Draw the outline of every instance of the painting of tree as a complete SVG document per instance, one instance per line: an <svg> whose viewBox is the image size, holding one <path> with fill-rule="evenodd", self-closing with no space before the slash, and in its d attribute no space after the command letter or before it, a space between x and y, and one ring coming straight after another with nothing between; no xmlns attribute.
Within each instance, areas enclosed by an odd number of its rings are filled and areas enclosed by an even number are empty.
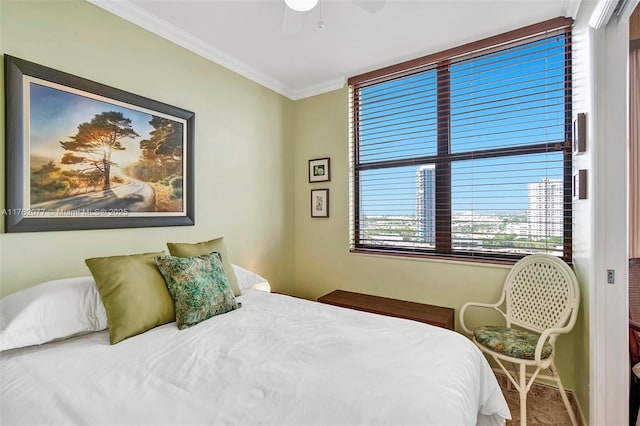
<svg viewBox="0 0 640 426"><path fill-rule="evenodd" d="M122 139L140 137L131 126L131 120L125 117L122 112L110 111L95 115L91 121L83 123L78 126L78 132L67 141L60 141L60 144L65 151L71 151L64 154L61 161L62 164L87 164L91 168L98 171L103 179L103 189L108 190L111 186L111 166L118 165L111 160L114 151L127 149L122 145Z"/></svg>
<svg viewBox="0 0 640 426"><path fill-rule="evenodd" d="M152 120L148 123L155 129L150 132L151 138L140 141L140 147L142 151L141 158L142 163L150 166L150 174L149 178L156 181L164 179L173 174L182 174L183 131L181 123L176 122L162 117L153 116Z"/></svg>
<svg viewBox="0 0 640 426"><path fill-rule="evenodd" d="M183 144L184 132L182 123L154 115L149 122L153 130L149 131L149 137L140 141L140 149L141 153L138 162L124 169L127 175L144 181L153 187L156 198L156 211L181 211L183 202Z"/></svg>
<svg viewBox="0 0 640 426"><path fill-rule="evenodd" d="M12 186L8 187L6 205L18 213L6 222L8 232L160 226L193 225L194 207L193 196L193 173L194 113L168 104L5 55L8 82L7 99L7 180Z"/></svg>

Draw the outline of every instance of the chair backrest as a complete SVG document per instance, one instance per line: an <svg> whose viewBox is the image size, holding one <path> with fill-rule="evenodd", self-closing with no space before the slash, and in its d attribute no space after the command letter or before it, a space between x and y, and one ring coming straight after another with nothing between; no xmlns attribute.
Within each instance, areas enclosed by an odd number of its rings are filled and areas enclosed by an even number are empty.
<svg viewBox="0 0 640 426"><path fill-rule="evenodd" d="M580 291L576 277L572 269L563 261L555 256L543 254L528 255L516 263L506 278L504 289L504 294L506 305L506 318L509 325L516 325L539 333L549 328L559 328L566 327L568 331L574 326L579 305Z"/></svg>

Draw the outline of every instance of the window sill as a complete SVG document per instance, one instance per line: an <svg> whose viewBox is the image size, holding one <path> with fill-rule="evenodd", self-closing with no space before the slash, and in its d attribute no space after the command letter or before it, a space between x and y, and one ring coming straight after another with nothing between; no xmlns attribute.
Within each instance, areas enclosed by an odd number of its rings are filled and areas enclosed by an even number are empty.
<svg viewBox="0 0 640 426"><path fill-rule="evenodd" d="M508 259L464 256L464 255L420 253L394 252L394 251L374 249L357 248L349 250L351 254L382 257L387 258L402 259L424 261L432 261L459 264L472 264L478 266L483 266L505 268L510 269L520 258ZM573 262L569 262L559 257L571 267Z"/></svg>
<svg viewBox="0 0 640 426"><path fill-rule="evenodd" d="M519 259L490 259L486 258L461 256L446 254L435 254L414 253L398 252L383 250L357 248L355 249L350 249L350 253L358 255L374 256L378 257L400 259L423 261L430 261L460 264L472 264L478 266L496 267L510 269Z"/></svg>

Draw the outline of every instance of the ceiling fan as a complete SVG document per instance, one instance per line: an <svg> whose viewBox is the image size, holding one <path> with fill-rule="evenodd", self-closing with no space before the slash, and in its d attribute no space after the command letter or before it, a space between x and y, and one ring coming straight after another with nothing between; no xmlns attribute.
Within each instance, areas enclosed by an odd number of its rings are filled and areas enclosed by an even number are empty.
<svg viewBox="0 0 640 426"><path fill-rule="evenodd" d="M303 15L317 9L318 16L317 27L321 30L324 26L324 22L322 18L322 5L323 1L319 0L284 0L285 5L282 26L282 33L286 35L291 35L296 34L302 30ZM386 0L351 0L351 3L370 13L374 13L380 10L385 6Z"/></svg>

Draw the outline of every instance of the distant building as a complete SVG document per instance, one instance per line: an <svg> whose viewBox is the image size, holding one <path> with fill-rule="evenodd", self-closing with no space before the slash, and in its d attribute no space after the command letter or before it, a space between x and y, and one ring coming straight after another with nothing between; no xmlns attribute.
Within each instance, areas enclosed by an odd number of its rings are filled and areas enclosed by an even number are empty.
<svg viewBox="0 0 640 426"><path fill-rule="evenodd" d="M538 183L528 183L528 207L527 216L529 227L529 232L531 237L542 238L546 236L553 237L562 237L564 221L563 218L563 184L562 180L544 178Z"/></svg>
<svg viewBox="0 0 640 426"><path fill-rule="evenodd" d="M506 226L506 234L514 235L519 236L523 236L525 237L530 235L529 230L530 228L528 223L508 223Z"/></svg>
<svg viewBox="0 0 640 426"><path fill-rule="evenodd" d="M435 165L420 166L416 172L417 189L416 194L417 201L416 209L418 240L419 242L435 244Z"/></svg>

